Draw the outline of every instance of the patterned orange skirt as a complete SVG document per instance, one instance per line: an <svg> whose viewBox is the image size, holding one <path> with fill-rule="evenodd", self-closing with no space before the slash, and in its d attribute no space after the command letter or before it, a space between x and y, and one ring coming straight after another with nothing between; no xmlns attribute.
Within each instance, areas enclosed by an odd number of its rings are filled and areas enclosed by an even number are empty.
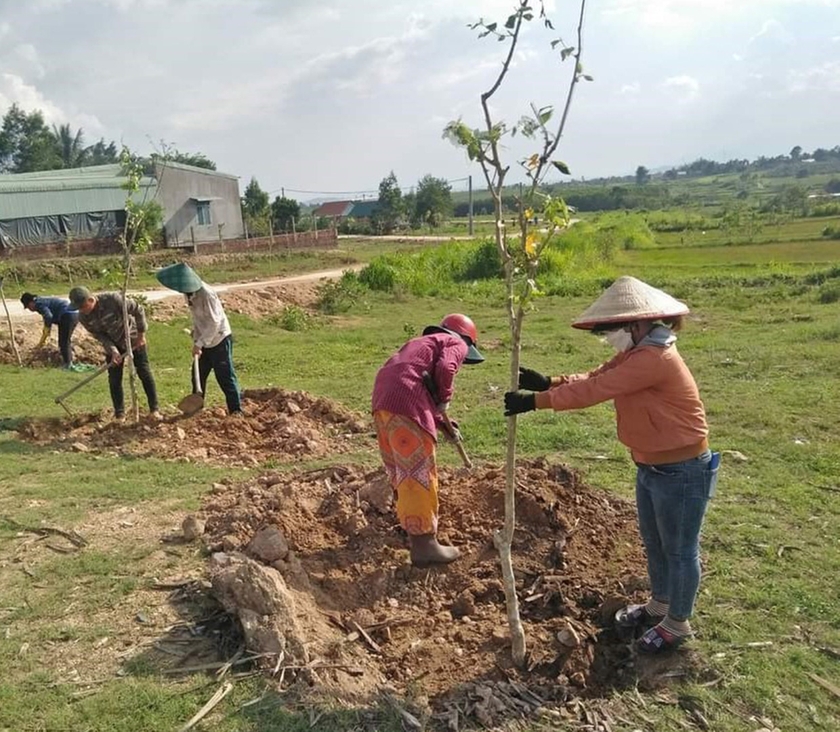
<svg viewBox="0 0 840 732"><path fill-rule="evenodd" d="M436 443L432 436L409 418L380 409L373 414L380 452L387 474L396 494L396 512L401 525L406 532L412 535L433 534L437 532L438 518L438 480L435 455Z"/></svg>

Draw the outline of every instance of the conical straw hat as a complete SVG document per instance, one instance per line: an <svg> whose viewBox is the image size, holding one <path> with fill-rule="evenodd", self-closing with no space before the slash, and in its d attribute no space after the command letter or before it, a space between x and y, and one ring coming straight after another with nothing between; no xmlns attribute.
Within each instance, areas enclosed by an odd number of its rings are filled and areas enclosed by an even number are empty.
<svg viewBox="0 0 840 732"><path fill-rule="evenodd" d="M159 269L156 273L157 280L166 287L182 293L194 293L201 289L202 282L199 276L187 265L183 263L178 263Z"/></svg>
<svg viewBox="0 0 840 732"><path fill-rule="evenodd" d="M631 276L622 276L615 281L586 311L573 322L573 327L588 330L608 324L679 316L687 314L690 310L686 304L677 300L670 295Z"/></svg>

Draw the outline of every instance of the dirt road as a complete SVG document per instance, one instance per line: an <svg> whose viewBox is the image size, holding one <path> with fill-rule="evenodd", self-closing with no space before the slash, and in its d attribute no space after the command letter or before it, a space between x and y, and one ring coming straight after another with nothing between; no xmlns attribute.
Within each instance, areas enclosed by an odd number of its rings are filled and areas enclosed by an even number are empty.
<svg viewBox="0 0 840 732"><path fill-rule="evenodd" d="M268 286L289 285L317 281L323 279L334 279L340 277L345 270L360 270L365 265L357 264L334 269L324 270L291 276L232 283L213 284L214 289L218 294L230 291L254 289L262 289ZM7 304L12 320L25 321L41 317L40 315L24 309L18 298L7 298ZM180 294L167 288L146 290L132 290L129 294L139 294L154 302L160 301L171 297L176 297ZM67 298L67 292L63 292L54 296Z"/></svg>

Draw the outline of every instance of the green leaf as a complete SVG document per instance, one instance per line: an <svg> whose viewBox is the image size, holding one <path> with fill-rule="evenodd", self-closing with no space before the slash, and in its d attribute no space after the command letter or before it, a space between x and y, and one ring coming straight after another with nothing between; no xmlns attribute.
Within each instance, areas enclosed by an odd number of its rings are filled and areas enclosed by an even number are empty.
<svg viewBox="0 0 840 732"><path fill-rule="evenodd" d="M575 49L574 47L566 47L561 50L561 60L564 61L571 55L574 53Z"/></svg>
<svg viewBox="0 0 840 732"><path fill-rule="evenodd" d="M492 32L496 30L497 26L497 25L496 21L486 26L486 28L488 32Z"/></svg>
<svg viewBox="0 0 840 732"><path fill-rule="evenodd" d="M582 78L590 82L594 80L594 79L591 75L585 74L581 76L583 77Z"/></svg>
<svg viewBox="0 0 840 732"><path fill-rule="evenodd" d="M517 20L517 14L512 14L514 15L509 16L505 24L505 28L509 29L513 29L515 27Z"/></svg>
<svg viewBox="0 0 840 732"><path fill-rule="evenodd" d="M568 165L564 162L560 161L552 161L552 165L562 173L566 175L571 175Z"/></svg>
<svg viewBox="0 0 840 732"><path fill-rule="evenodd" d="M544 125L549 121L553 113L553 106L548 106L539 110L538 116L541 124Z"/></svg>

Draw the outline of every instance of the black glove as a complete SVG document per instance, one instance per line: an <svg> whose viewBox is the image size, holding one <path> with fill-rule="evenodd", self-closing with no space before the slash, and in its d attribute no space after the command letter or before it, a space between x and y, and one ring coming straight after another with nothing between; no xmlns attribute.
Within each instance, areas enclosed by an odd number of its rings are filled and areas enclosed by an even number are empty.
<svg viewBox="0 0 840 732"><path fill-rule="evenodd" d="M504 396L504 403L505 407L504 416L508 417L516 414L528 412L536 409L535 398L535 394L530 392L506 392Z"/></svg>
<svg viewBox="0 0 840 732"><path fill-rule="evenodd" d="M519 367L519 378L518 385L520 389L525 389L533 391L545 391L549 389L551 385L551 378L531 369Z"/></svg>

